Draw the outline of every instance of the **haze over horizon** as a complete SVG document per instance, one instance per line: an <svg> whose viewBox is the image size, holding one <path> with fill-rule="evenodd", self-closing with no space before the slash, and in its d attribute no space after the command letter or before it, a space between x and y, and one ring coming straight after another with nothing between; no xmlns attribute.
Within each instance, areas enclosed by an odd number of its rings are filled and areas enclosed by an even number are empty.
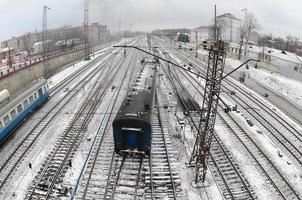
<svg viewBox="0 0 302 200"><path fill-rule="evenodd" d="M222 0L207 0L203 1L191 0L184 1L176 0L154 0L150 1L146 0L105 0L101 2L98 0L90 0L90 14L89 21L108 25L109 29L116 32L118 28L118 20L122 19L122 30L130 30L130 24L134 24L132 30L150 31L155 29L172 28L193 28L202 25L210 25L213 20L213 12L214 4L217 4L217 15L228 12L232 13L238 18L243 18L244 14L241 10L245 7L256 16L261 27L259 33L271 33L277 36L285 36L290 34L294 36L302 37L301 31L302 25L298 19L302 19L302 2L297 0L286 1L276 0L269 0L265 1L255 0L248 0L243 3L239 0L231 0L227 4ZM0 11L1 25L0 40L10 39L13 36L19 36L27 32L33 32L36 30L41 30L42 24L42 8L45 4L50 7L48 15L48 27L51 28L67 25L72 25L74 26L83 24L83 0L28 0L22 4L17 0L2 0L0 3Z"/></svg>

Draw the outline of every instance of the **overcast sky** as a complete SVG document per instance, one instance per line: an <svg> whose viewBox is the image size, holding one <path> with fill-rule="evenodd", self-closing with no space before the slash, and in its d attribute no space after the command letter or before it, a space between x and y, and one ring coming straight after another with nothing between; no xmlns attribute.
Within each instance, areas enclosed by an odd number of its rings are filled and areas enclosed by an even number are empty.
<svg viewBox="0 0 302 200"><path fill-rule="evenodd" d="M200 25L207 25L212 24L214 4L217 4L217 10L218 14L229 12L233 14L238 18L243 18L244 13L240 10L246 8L256 16L261 27L260 33L267 32L276 35L285 36L290 34L302 37L302 0L90 0L90 22L99 22L103 24L107 24L111 30L116 31L118 28L118 20L122 19L122 29L130 29L130 24L133 24L133 30L141 30L148 31L161 28L178 28L182 27L191 28ZM2 40L28 32L41 29L42 23L42 8L44 4L51 8L48 15L48 27L55 27L67 25L80 25L83 21L83 10L84 0L0 0L0 40Z"/></svg>

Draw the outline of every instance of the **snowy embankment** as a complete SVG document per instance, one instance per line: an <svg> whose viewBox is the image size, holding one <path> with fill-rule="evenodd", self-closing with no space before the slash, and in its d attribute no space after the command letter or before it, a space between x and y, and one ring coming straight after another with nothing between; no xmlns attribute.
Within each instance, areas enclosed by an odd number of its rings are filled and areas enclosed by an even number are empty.
<svg viewBox="0 0 302 200"><path fill-rule="evenodd" d="M104 53L112 48L112 46L121 44L125 41L123 40L121 41L116 43L111 46L106 47L95 52L95 56L90 59L92 60L88 61L84 61L84 60L76 62L70 66L64 69L50 78L49 80L48 78L48 84L50 89L54 87L59 84L70 75L74 73L85 65L91 62L96 59L100 56L106 54ZM116 50L113 51L116 52Z"/></svg>
<svg viewBox="0 0 302 200"><path fill-rule="evenodd" d="M293 101L301 106L302 106L302 83L298 81L289 78L277 73L266 71L268 70L262 69L256 69L251 67L248 69L244 68L240 69L245 72L247 76L254 80L254 81L258 82L262 84L266 87L272 90L276 93L286 97ZM226 63L226 65L231 67L234 68L238 66L243 62L232 58L227 58Z"/></svg>

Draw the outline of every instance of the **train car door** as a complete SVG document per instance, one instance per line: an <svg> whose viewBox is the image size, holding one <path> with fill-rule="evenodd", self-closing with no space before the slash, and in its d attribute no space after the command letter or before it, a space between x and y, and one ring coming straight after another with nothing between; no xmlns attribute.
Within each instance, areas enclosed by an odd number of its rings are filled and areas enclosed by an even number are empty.
<svg viewBox="0 0 302 200"><path fill-rule="evenodd" d="M120 130L122 130L123 138L124 148L127 149L132 149L139 148L140 144L139 143L139 138L142 133L142 129L140 128L124 128L124 127Z"/></svg>

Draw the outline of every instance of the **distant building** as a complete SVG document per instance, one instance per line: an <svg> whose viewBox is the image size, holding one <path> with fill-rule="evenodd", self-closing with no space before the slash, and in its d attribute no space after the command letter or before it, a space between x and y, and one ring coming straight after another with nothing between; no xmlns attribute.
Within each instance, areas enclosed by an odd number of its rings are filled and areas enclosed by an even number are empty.
<svg viewBox="0 0 302 200"><path fill-rule="evenodd" d="M10 58L9 57L9 56L13 57L14 56L16 52L14 48L10 47L5 47L7 48L0 49L0 61L6 59Z"/></svg>
<svg viewBox="0 0 302 200"><path fill-rule="evenodd" d="M10 39L5 41L1 42L1 48L5 48L9 47L13 48L18 51L21 50L25 49L24 48L24 43L21 37L14 37Z"/></svg>
<svg viewBox="0 0 302 200"><path fill-rule="evenodd" d="M229 13L226 13L221 15L217 16L217 37L225 42L229 46L232 44L239 44L240 40L240 34L241 20L237 18L233 15ZM214 39L214 35L215 27L212 25L208 26L200 26L191 30L190 40L191 42L196 44L196 39L198 40L198 44L202 43L204 41L213 41Z"/></svg>
<svg viewBox="0 0 302 200"><path fill-rule="evenodd" d="M109 32L106 25L101 25L97 23L93 23L88 25L88 29L89 41L91 42L95 42L104 41L108 38L109 34Z"/></svg>
<svg viewBox="0 0 302 200"><path fill-rule="evenodd" d="M200 26L191 30L190 41L195 44L196 44L196 40L197 38L197 43L200 44L204 41L207 41L214 40L214 26Z"/></svg>
<svg viewBox="0 0 302 200"><path fill-rule="evenodd" d="M19 37L13 37L0 43L0 48L5 48L9 47L14 48L18 52L22 51L26 51L29 53L34 53L41 52L42 32L40 31L36 31L34 32L25 34ZM55 45L56 41L60 41L64 40L67 41L71 39L80 39L80 43L84 41L85 37L84 32L84 26L78 26L74 27L72 26L64 26L59 28L47 29L47 39L53 41ZM88 36L90 41L94 43L102 42L107 40L109 36L109 31L106 25L102 25L98 23L93 23L88 25ZM52 48L48 48L51 50Z"/></svg>
<svg viewBox="0 0 302 200"><path fill-rule="evenodd" d="M230 44L231 43L237 43L237 45L240 41L240 32L241 20L237 18L233 15L229 13L227 13L217 16L217 25L221 27L221 31L220 36L223 41Z"/></svg>
<svg viewBox="0 0 302 200"><path fill-rule="evenodd" d="M98 26L99 30L99 41L104 41L108 40L109 36L110 36L110 32L107 26L108 25L100 25Z"/></svg>

